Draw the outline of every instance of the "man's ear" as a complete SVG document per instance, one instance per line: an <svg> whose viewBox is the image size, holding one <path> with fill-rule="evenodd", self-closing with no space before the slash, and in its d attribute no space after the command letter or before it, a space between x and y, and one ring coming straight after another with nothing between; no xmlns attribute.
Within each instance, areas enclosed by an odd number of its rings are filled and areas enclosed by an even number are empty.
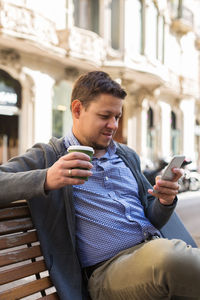
<svg viewBox="0 0 200 300"><path fill-rule="evenodd" d="M73 101L71 105L71 107L73 118L74 116L77 120L79 118L82 108L83 110L82 102L81 104L80 100L76 99L74 100Z"/></svg>

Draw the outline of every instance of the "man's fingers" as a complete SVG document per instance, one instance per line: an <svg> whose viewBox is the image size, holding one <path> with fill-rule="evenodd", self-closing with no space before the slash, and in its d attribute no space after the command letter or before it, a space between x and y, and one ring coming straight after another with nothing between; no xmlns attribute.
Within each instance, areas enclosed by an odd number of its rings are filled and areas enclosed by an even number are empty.
<svg viewBox="0 0 200 300"><path fill-rule="evenodd" d="M159 192L154 192L154 190L150 189L147 191L153 196L159 198L159 201L164 205L171 205L173 202L178 192L178 191L175 192L170 194L166 194Z"/></svg>
<svg viewBox="0 0 200 300"><path fill-rule="evenodd" d="M160 190L162 188L166 188L171 190L175 189L173 190L177 190L179 187L177 180L176 182L171 181L159 180L161 179L157 180L155 186L153 187L157 190Z"/></svg>
<svg viewBox="0 0 200 300"><path fill-rule="evenodd" d="M85 180L78 178L73 178L76 177L89 177L93 174L90 170L93 166L90 161L90 157L87 155L83 153L74 152L63 156L58 160L48 169L45 184L45 189L47 190L51 190L60 188L66 185L75 185L82 184L86 181Z"/></svg>
<svg viewBox="0 0 200 300"><path fill-rule="evenodd" d="M80 160L85 160L90 161L91 157L90 159L90 156L82 152L73 152L69 153L61 157L63 160L67 160L66 161L79 159Z"/></svg>
<svg viewBox="0 0 200 300"><path fill-rule="evenodd" d="M160 189L158 190L157 191L155 187L153 191L156 196L156 197L160 197L161 195L163 198L163 195L169 196L173 195L171 196L176 196L178 193L179 187L177 187L177 189L162 188L158 188Z"/></svg>
<svg viewBox="0 0 200 300"><path fill-rule="evenodd" d="M61 186L70 185L77 185L84 184L85 182L85 180L83 179L71 177L69 177L64 180L63 181L61 185Z"/></svg>
<svg viewBox="0 0 200 300"><path fill-rule="evenodd" d="M86 169L90 169L94 166L89 162L84 160L73 160L68 162L69 168L71 167L72 168L76 168L81 167Z"/></svg>
<svg viewBox="0 0 200 300"><path fill-rule="evenodd" d="M62 158L60 158L58 162L57 160L57 167L60 168L60 169L65 171L69 169L80 168L87 169L91 169L93 166L89 161L77 159L75 160L66 160Z"/></svg>
<svg viewBox="0 0 200 300"><path fill-rule="evenodd" d="M164 180L162 180L162 177L158 176L156 178L156 183L153 188L155 188L153 190L149 189L148 192L152 195L158 198L161 203L165 205L169 205L173 203L173 201L178 193L179 189L178 179L183 175L183 170L181 169L175 168L172 170L174 174L174 177L172 181Z"/></svg>
<svg viewBox="0 0 200 300"><path fill-rule="evenodd" d="M83 153L74 152L69 154L68 154L61 157L57 162L58 163L60 168L62 169L66 169L79 168L91 169L93 166L90 161L90 157L87 155Z"/></svg>
<svg viewBox="0 0 200 300"><path fill-rule="evenodd" d="M174 182L178 181L178 179L182 177L184 174L184 170L179 168L173 168L172 170L175 175L172 181Z"/></svg>
<svg viewBox="0 0 200 300"><path fill-rule="evenodd" d="M92 172L88 170L82 169L84 170L80 169L68 169L63 171L63 175L66 177L87 177L92 176Z"/></svg>

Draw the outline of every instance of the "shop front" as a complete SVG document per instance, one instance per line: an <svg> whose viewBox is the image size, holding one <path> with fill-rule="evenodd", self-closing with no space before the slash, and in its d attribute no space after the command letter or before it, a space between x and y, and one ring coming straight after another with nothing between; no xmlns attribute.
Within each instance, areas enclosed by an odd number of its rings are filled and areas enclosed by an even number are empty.
<svg viewBox="0 0 200 300"><path fill-rule="evenodd" d="M19 123L21 103L21 87L20 83L3 70L0 70L0 164L5 162L13 156L18 155L19 149Z"/></svg>

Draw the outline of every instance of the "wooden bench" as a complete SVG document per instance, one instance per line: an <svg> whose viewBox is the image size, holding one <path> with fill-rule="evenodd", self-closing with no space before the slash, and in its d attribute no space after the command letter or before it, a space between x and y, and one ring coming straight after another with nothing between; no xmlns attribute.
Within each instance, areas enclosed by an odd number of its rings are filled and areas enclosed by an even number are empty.
<svg viewBox="0 0 200 300"><path fill-rule="evenodd" d="M51 281L42 253L38 239L36 230L33 225L31 218L29 209L26 201L19 201L0 207L0 300L15 300L19 299L30 300L34 299L51 300L59 300L56 290Z"/></svg>
<svg viewBox="0 0 200 300"><path fill-rule="evenodd" d="M0 208L0 300L33 299L54 300L58 300L59 298L49 276L41 250L36 231L32 222L29 209L26 201L19 201Z"/></svg>

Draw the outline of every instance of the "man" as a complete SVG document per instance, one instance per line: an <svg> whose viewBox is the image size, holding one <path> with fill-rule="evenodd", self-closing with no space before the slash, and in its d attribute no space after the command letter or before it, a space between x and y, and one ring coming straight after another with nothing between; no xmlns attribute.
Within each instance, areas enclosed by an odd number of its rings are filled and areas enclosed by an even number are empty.
<svg viewBox="0 0 200 300"><path fill-rule="evenodd" d="M169 240L161 236L171 237L180 237L192 243L189 235L173 213L177 202L178 180L182 174L181 169L174 169L174 181L163 181L158 177L154 188L158 193L153 192L152 187L141 173L139 159L136 153L127 147L114 142L113 137L117 129L119 119L122 113L122 107L126 92L104 72L94 71L81 76L77 81L72 92L71 105L73 120L73 127L66 137L58 140L53 137L48 144L37 144L21 156L14 158L0 168L0 203L9 202L19 199L27 199L32 213L48 268L61 300L73 300L86 299L87 295L82 278L87 278L89 294L93 300L140 299L177 299L196 299L200 294L200 287L198 283L200 276L200 250L193 248L182 241L177 239ZM94 147L95 153L91 163L87 154L77 152L67 153L68 146L77 144ZM89 177L88 182L76 177Z"/></svg>

